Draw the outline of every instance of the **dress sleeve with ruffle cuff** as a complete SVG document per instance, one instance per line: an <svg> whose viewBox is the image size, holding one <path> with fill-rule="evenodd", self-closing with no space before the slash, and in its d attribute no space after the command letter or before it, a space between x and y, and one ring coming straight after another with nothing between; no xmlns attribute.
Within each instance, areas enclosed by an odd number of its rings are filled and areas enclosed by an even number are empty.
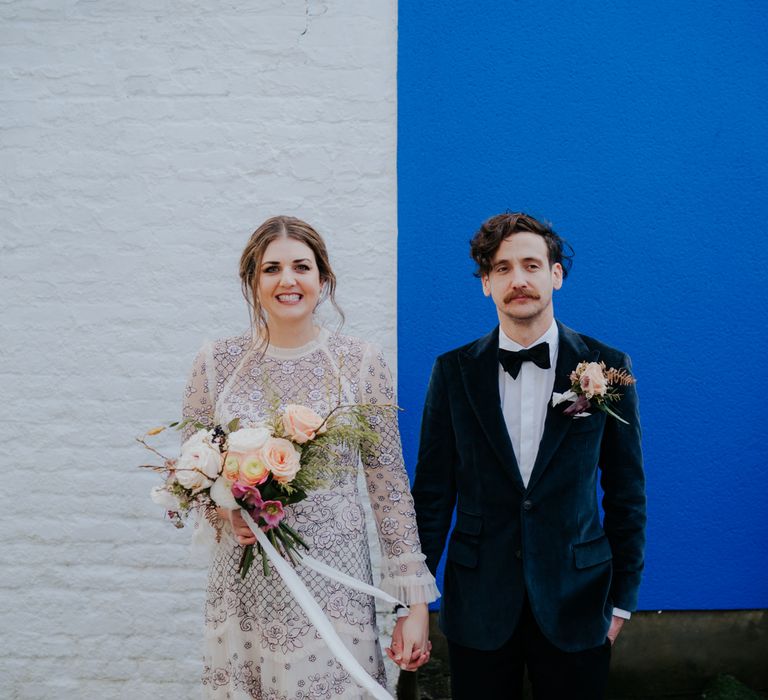
<svg viewBox="0 0 768 700"><path fill-rule="evenodd" d="M425 564L425 556L420 553L414 553L383 562L383 576L381 584L381 589L408 605L420 603L431 603L439 598L440 594L433 576Z"/></svg>

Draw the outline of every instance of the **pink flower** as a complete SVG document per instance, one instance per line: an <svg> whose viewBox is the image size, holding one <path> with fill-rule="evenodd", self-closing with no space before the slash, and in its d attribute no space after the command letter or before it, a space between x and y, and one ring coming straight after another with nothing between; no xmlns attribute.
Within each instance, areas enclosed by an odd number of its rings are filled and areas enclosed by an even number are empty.
<svg viewBox="0 0 768 700"><path fill-rule="evenodd" d="M300 466L300 456L298 451L290 441L280 438L270 438L263 447L263 457L265 465L273 475L276 480L281 483L287 483L291 482L299 470Z"/></svg>
<svg viewBox="0 0 768 700"><path fill-rule="evenodd" d="M285 516L285 514L282 503L279 501L272 500L263 502L261 509L260 515L267 525L269 529L277 527Z"/></svg>
<svg viewBox="0 0 768 700"><path fill-rule="evenodd" d="M232 486L232 493L236 500L241 500L253 508L258 509L262 507L264 503L262 499L260 491L255 487L245 483L239 482L235 482Z"/></svg>
<svg viewBox="0 0 768 700"><path fill-rule="evenodd" d="M317 434L323 434L326 430L326 426L322 424L325 422L317 413L305 406L293 404L286 405L286 407L282 417L283 427L286 434L290 439L299 444L303 444L315 438Z"/></svg>
<svg viewBox="0 0 768 700"><path fill-rule="evenodd" d="M580 385L587 399L592 399L595 395L600 396L605 395L607 388L607 381L601 365L595 362L591 362L586 364L579 378Z"/></svg>

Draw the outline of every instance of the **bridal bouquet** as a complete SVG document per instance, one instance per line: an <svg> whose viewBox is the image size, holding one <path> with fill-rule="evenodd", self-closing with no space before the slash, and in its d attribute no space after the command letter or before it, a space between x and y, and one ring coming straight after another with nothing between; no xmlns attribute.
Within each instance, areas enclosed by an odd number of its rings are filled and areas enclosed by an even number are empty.
<svg viewBox="0 0 768 700"><path fill-rule="evenodd" d="M563 393L553 392L552 405L555 406L565 401L571 402L571 406L565 409L564 414L576 418L590 415L587 411L592 405L617 419L624 424L629 424L610 407L610 403L618 401L622 396L618 386L629 386L636 383L636 379L630 375L628 371L624 369L606 368L605 362L583 362L579 363L574 371L570 373L571 386L569 390Z"/></svg>
<svg viewBox="0 0 768 700"><path fill-rule="evenodd" d="M145 437L160 434L166 427L155 428L137 441L164 460L163 465L140 465L165 475L165 482L151 491L153 501L165 507L169 517L176 527L183 527L185 517L193 510L198 510L219 531L216 507L246 510L276 549L295 564L298 547L308 548L299 534L285 522L285 506L305 500L308 491L322 487L329 482L335 470L337 450L340 445L360 449L363 444L378 439L368 420L372 411L387 407L372 404L338 405L324 418L305 406L290 404L282 411L274 410L272 419L265 425L242 427L238 418L226 425L208 426L192 419L171 423L168 427L181 429L190 425L198 430L183 443L178 459L168 459L148 444ZM245 546L238 572L245 577L255 557L254 548L260 553L265 576L269 573L269 563L259 543Z"/></svg>

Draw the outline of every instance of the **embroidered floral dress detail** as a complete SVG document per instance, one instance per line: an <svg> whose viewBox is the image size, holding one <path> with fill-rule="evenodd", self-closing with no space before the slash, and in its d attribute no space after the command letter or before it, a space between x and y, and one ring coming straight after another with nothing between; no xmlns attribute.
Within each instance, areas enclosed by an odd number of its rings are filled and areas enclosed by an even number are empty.
<svg viewBox="0 0 768 700"><path fill-rule="evenodd" d="M215 543L212 527L200 522L197 536L208 541L213 551L208 581L205 611L206 644L203 679L204 698L220 700L304 700L361 698L365 695L333 657L275 571L265 578L260 565L254 565L243 581L237 571L242 550L225 527L220 543ZM276 400L279 410L291 403L304 404L323 416L341 399L346 403L392 404L396 399L390 373L381 352L358 338L321 332L315 341L296 349L269 348L262 358L247 335L221 340L202 348L195 361L185 393L184 416L223 424L239 416L243 425L264 421ZM370 420L380 440L358 452L339 447L334 481L327 489L311 492L306 500L286 508L286 521L303 536L313 557L370 584L371 566L357 473L361 463L382 547L383 589L409 604L434 600L439 594L420 549L413 504L403 463L396 412L384 409ZM378 642L373 599L299 565L296 570L359 663L384 685L384 668Z"/></svg>

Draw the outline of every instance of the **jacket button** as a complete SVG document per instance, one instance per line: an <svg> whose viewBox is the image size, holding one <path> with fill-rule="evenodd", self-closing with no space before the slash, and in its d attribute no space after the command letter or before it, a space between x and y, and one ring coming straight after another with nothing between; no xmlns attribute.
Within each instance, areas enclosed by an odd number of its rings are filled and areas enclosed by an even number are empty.
<svg viewBox="0 0 768 700"><path fill-rule="evenodd" d="M525 500L522 505L524 510L529 511L532 509L533 505L532 501L528 500Z"/></svg>
<svg viewBox="0 0 768 700"><path fill-rule="evenodd" d="M522 553L519 549L515 551L515 556L518 560L522 559Z"/></svg>

